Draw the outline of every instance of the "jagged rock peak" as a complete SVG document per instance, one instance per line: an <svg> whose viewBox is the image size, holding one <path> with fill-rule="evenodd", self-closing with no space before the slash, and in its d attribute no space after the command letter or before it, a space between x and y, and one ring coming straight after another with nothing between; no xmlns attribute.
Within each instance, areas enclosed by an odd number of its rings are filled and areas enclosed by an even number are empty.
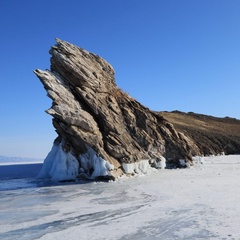
<svg viewBox="0 0 240 240"><path fill-rule="evenodd" d="M50 70L44 71L38 69L34 71L43 84L48 96L53 100L52 107L46 112L53 116L53 124L58 135L57 144L61 143L62 148L66 153L70 152L76 158L79 163L79 169L83 168L84 172L91 170L85 166L81 167L86 163L81 162L81 156L87 153L91 148L100 158L114 166L115 170L122 166L123 163L132 163L140 161L144 159L152 163L164 157L168 159L175 160L182 158L190 159L192 154L200 154L199 150L195 143L188 137L183 134L176 131L172 125L162 117L145 107L125 93L116 86L113 67L106 61L97 55L96 55L62 40L56 38L57 44L50 49L51 59L51 66Z"/></svg>

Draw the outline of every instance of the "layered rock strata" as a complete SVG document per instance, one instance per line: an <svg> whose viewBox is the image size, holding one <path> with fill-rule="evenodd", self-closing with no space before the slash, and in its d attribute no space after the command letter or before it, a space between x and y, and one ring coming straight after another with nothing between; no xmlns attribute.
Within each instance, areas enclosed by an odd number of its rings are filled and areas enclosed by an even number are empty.
<svg viewBox="0 0 240 240"><path fill-rule="evenodd" d="M191 138L177 131L172 124L168 122L165 118L143 106L137 101L117 87L114 76L114 69L109 63L99 56L80 48L60 39L56 39L57 44L50 49L51 59L51 65L50 70L43 71L38 69L34 71L46 89L48 97L52 98L52 107L46 111L53 117L53 124L59 137L55 141L54 146L60 147L63 152L60 156L61 161L61 165L66 167L75 161L68 161L70 154L74 157L77 163L72 171L72 174L68 173L69 179L74 178L79 174L88 178L104 176L117 176L124 170L123 164L126 170L126 164L137 164L143 160L147 161L150 165L159 166L159 162L163 157L167 159L167 164L171 162L177 164L179 159L185 159L191 162L191 156L202 154L198 147ZM47 176L52 177L51 171L53 167L53 163L49 160L49 164L41 174L43 176ZM59 157L51 152L49 153L55 157L48 156L48 159L53 159L56 165L60 162ZM99 167L105 170L93 176L97 162Z"/></svg>

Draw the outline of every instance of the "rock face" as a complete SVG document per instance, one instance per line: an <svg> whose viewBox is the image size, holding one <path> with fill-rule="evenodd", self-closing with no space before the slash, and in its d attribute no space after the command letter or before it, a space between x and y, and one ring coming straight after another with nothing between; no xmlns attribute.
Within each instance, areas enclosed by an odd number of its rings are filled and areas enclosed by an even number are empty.
<svg viewBox="0 0 240 240"><path fill-rule="evenodd" d="M57 39L57 44L51 48L51 66L50 70L44 71L38 69L34 71L43 84L48 96L53 100L52 107L46 112L53 116L53 124L59 137L55 141L55 145L61 145L62 150L66 153L70 153L74 156L78 163L79 174L88 177L96 170L96 162L101 162L100 166L105 166L105 170L94 177L109 175L119 175L123 169L123 165L135 163L145 160L151 164L157 166L162 157L167 158L167 165L171 162L177 164L179 159L185 159L191 162L191 156L201 154L201 150L191 138L177 131L172 124L163 117L145 107L118 88L115 82L114 75L114 69L110 64L100 57L87 51L62 40ZM65 159L65 167L70 163ZM76 177L75 169L72 177ZM54 156L55 162L59 160ZM49 170L54 166L48 166Z"/></svg>

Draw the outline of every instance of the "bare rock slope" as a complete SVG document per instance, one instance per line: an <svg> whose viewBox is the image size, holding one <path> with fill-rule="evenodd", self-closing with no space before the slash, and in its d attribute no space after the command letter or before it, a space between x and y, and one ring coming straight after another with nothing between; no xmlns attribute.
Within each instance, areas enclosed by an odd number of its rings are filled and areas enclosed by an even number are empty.
<svg viewBox="0 0 240 240"><path fill-rule="evenodd" d="M91 149L95 154L105 161L114 166L111 170L111 174L117 171L120 173L124 163L132 163L144 160L154 163L163 156L169 161L177 163L179 158L183 158L191 162L191 156L202 154L201 148L195 142L192 137L176 130L172 124L162 116L152 111L145 107L118 88L115 82L113 66L97 55L96 55L62 40L56 39L57 43L50 49L51 59L51 65L50 70L43 71L38 69L34 71L43 84L48 96L52 99L52 107L46 112L53 116L53 124L58 135L55 145L61 144L61 150L65 153L70 153L79 163L78 167L83 173L90 174L96 165L86 163L86 158L82 162L81 157ZM91 153L88 157L89 163L91 160ZM97 175L106 175L106 173L100 173Z"/></svg>
<svg viewBox="0 0 240 240"><path fill-rule="evenodd" d="M159 112L158 114L166 119L173 124L176 129L181 132L193 139L193 140L198 146L202 155L216 155L221 153L228 154L240 154L240 120L228 117L222 118L193 113L194 112L186 113L178 111L174 111L172 112Z"/></svg>

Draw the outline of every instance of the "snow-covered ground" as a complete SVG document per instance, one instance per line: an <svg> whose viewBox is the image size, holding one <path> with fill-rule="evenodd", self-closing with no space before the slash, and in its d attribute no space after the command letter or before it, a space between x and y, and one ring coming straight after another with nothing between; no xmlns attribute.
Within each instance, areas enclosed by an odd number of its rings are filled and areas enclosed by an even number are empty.
<svg viewBox="0 0 240 240"><path fill-rule="evenodd" d="M173 239L240 239L240 155L234 156L205 157L204 164L199 164L189 169L157 170L148 175L129 178L122 178L115 182L88 182L53 184L39 180L27 179L0 180L0 240L12 239L25 240L39 239L43 240L50 239L82 239L86 240L95 239L122 239L160 239L164 240Z"/></svg>

